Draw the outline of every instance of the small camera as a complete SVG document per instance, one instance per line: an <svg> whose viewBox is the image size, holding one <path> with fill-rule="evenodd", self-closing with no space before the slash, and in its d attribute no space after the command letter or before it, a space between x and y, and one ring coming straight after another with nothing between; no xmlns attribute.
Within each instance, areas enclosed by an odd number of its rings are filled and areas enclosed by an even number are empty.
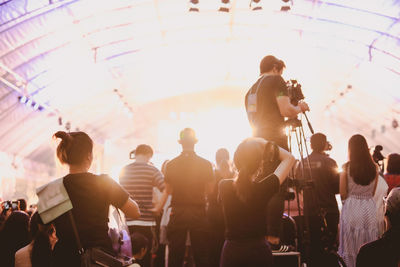
<svg viewBox="0 0 400 267"><path fill-rule="evenodd" d="M12 211L19 210L19 201L4 201L3 203L2 201L2 206L4 211L8 211L10 208Z"/></svg>
<svg viewBox="0 0 400 267"><path fill-rule="evenodd" d="M298 80L290 80L287 82L288 94L291 104L297 106L299 101L303 100L305 98L302 91L301 84L296 81Z"/></svg>

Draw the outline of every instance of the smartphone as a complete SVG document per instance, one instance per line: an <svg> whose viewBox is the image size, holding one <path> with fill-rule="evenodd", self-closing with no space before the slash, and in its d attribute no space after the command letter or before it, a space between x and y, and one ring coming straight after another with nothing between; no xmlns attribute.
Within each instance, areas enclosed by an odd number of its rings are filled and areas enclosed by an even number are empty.
<svg viewBox="0 0 400 267"><path fill-rule="evenodd" d="M13 211L15 210L19 210L19 201L12 201L11 203L11 207Z"/></svg>

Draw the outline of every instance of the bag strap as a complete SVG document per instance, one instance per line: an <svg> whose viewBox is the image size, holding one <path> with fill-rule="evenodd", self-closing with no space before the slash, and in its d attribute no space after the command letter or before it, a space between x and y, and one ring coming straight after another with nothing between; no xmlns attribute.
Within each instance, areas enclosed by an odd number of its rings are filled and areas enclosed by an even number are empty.
<svg viewBox="0 0 400 267"><path fill-rule="evenodd" d="M69 219L71 223L73 230L77 245L78 249L78 253L81 255L82 255L84 251L79 235L76 225L73 215L72 210L69 210L68 213ZM63 185L65 181L63 177Z"/></svg>
<svg viewBox="0 0 400 267"><path fill-rule="evenodd" d="M70 221L72 226L76 241L78 249L78 253L81 255L83 254L84 250L84 248L82 246L79 235L75 222L72 212L72 210L68 211Z"/></svg>

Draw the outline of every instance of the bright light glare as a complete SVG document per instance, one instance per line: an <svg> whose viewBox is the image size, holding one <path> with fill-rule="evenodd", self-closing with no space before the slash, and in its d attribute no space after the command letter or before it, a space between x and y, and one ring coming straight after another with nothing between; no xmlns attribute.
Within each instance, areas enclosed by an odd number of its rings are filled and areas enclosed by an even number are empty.
<svg viewBox="0 0 400 267"><path fill-rule="evenodd" d="M228 149L232 156L239 143L244 139L251 136L251 128L248 123L246 115L242 108L216 107L197 113L183 113L184 115L178 116L178 120L167 120L159 122L158 137L159 150L166 153L171 157L175 157L179 152L180 148L176 142L180 131L184 128L188 127L193 128L196 132L197 137L199 141L195 148L197 153L201 156L211 161L214 161L215 153L219 148L224 147Z"/></svg>

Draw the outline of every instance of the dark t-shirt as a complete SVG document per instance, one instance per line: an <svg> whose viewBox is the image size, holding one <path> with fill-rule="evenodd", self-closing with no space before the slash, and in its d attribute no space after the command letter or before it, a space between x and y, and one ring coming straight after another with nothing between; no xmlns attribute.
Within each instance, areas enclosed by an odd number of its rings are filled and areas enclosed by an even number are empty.
<svg viewBox="0 0 400 267"><path fill-rule="evenodd" d="M382 238L372 242L366 244L362 246L357 256L356 266L359 267L380 266L385 267L396 267L400 266L400 229L394 229L392 228L385 233Z"/></svg>
<svg viewBox="0 0 400 267"><path fill-rule="evenodd" d="M206 184L214 180L213 168L211 163L195 154L193 151L183 151L179 156L168 162L166 169L165 182L171 185L173 192L172 191L171 207L181 207L200 206L205 207L205 190Z"/></svg>
<svg viewBox="0 0 400 267"><path fill-rule="evenodd" d="M335 160L331 159L328 155L316 152L312 152L309 156L310 163L311 169L312 180L314 181L315 188L314 192L315 192L318 199L318 203L320 207L325 209L329 213L338 213L338 207L335 195L339 193L339 173L337 169L337 164ZM304 176L305 180L310 180L310 173L308 169L307 157L304 161L306 167L304 170ZM297 171L297 178L301 180L302 179L301 168L299 167ZM311 210L317 210L312 208L311 208Z"/></svg>
<svg viewBox="0 0 400 267"><path fill-rule="evenodd" d="M265 209L269 200L279 190L279 179L273 174L260 182L252 182L252 197L246 203L241 201L237 195L233 179L228 179L222 180L219 184L219 198L222 204L224 215L226 232L225 233L226 239L231 240L240 240L256 238L260 238L266 235L266 216Z"/></svg>
<svg viewBox="0 0 400 267"><path fill-rule="evenodd" d="M111 242L108 236L108 217L109 205L121 208L127 201L129 194L117 183L109 177L105 175L96 175L89 173L81 173L77 174L70 174L64 177L64 184L73 206L72 212L80 237L83 248L92 247L102 247L108 250L112 250ZM56 229L59 240L56 245L55 252L56 256L57 266L73 266L71 262L75 262L79 260L75 238L68 214L68 212L55 220Z"/></svg>
<svg viewBox="0 0 400 267"><path fill-rule="evenodd" d="M282 96L288 96L288 91L286 83L282 77L278 75L269 75L264 78L260 77L257 81L246 94L245 103L246 110L248 110L248 98L250 93L255 93L258 86L257 96L257 111L253 122L250 122L256 127L258 132L268 132L274 134L278 136L282 135L282 131L284 127L284 118L281 114L277 102L277 97ZM259 82L261 82L260 86L258 88Z"/></svg>

